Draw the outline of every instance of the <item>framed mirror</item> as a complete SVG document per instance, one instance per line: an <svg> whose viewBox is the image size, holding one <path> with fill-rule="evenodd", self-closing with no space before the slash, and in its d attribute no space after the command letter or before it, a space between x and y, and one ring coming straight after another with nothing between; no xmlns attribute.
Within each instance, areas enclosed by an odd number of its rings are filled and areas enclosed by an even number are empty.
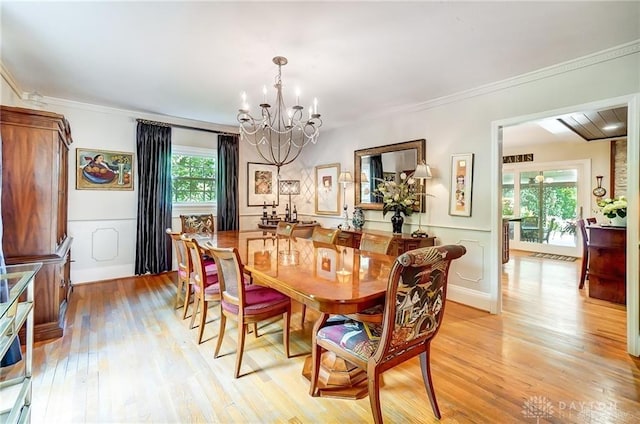
<svg viewBox="0 0 640 424"><path fill-rule="evenodd" d="M400 175L403 171L408 175L414 172L418 163L425 160L426 139L415 140L372 148L358 150L354 151L354 174L355 206L369 210L382 210L383 206L381 199L377 199L374 192L379 180L391 180L400 181Z"/></svg>

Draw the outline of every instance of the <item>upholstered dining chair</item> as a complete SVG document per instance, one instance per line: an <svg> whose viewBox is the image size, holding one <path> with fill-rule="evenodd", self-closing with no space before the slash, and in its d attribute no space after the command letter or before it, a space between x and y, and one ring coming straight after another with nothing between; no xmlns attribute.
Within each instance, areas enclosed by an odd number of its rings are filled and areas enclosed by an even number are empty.
<svg viewBox="0 0 640 424"><path fill-rule="evenodd" d="M369 233L364 233L362 234L359 246L359 250L367 251L377 253L387 254L393 238L392 236L376 234Z"/></svg>
<svg viewBox="0 0 640 424"><path fill-rule="evenodd" d="M202 214L200 215L180 215L181 222L182 226L182 232L189 234L214 234L214 218L213 214Z"/></svg>
<svg viewBox="0 0 640 424"><path fill-rule="evenodd" d="M177 294L176 297L175 308L178 309L181 305L182 307L181 300L184 294L185 300L189 298L190 294L189 279L191 266L187 249L181 236L181 233L173 231L171 228L167 228L166 233L171 237L174 248L178 270ZM186 318L188 300L185 304L185 308L183 314L183 319Z"/></svg>
<svg viewBox="0 0 640 424"><path fill-rule="evenodd" d="M467 253L465 247L457 244L417 249L407 252L396 258L389 277L382 324L372 324L355 321L333 321L326 318L316 325L317 331L312 336L312 366L310 394L318 397L319 372L322 352L328 351L366 371L368 382L368 391L374 422L379 424L383 422L379 393L381 374L391 368L419 355L424 384L435 416L441 418L432 382L430 367L430 345L439 330L444 314L449 269L451 262Z"/></svg>
<svg viewBox="0 0 640 424"><path fill-rule="evenodd" d="M579 289L583 289L585 283L588 278L588 263L589 259L588 242L588 235L586 229L586 224L593 224L597 223L596 218L590 217L591 218L581 219L576 222L580 230L580 233L582 237L582 247L583 249L580 279L579 282Z"/></svg>
<svg viewBox="0 0 640 424"><path fill-rule="evenodd" d="M190 256L191 263L193 268L190 277L190 283L194 296L194 307L191 319L190 328L194 328L196 315L200 312L198 335L197 339L199 344L202 342L202 338L206 321L209 302L218 302L221 300L219 280L219 270L214 274L207 274L205 269L204 260L205 252L196 240L184 237L183 239ZM185 302L185 310L187 307L187 299Z"/></svg>
<svg viewBox="0 0 640 424"><path fill-rule="evenodd" d="M291 309L291 301L288 297L273 289L257 285L245 285L243 281L242 263L237 248L210 248L209 252L213 255L218 267L221 296L221 310L220 329L214 354L214 358L218 357L224 336L226 324L226 318L231 318L237 320L238 324L237 347L234 377L239 378L244 349L245 336L249 324L255 324L266 319L282 315L284 321L283 332L283 341L286 357L289 358L289 333ZM258 333L254 331L256 338Z"/></svg>
<svg viewBox="0 0 640 424"><path fill-rule="evenodd" d="M315 226L312 233L311 238L313 241L331 244L334 244L338 234L339 229L334 229L324 228L320 226Z"/></svg>

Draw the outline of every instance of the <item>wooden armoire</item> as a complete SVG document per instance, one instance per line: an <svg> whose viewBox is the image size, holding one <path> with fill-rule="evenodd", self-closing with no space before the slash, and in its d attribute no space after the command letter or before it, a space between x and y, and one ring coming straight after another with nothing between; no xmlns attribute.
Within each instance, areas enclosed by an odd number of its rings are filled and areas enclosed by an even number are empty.
<svg viewBox="0 0 640 424"><path fill-rule="evenodd" d="M3 229L3 247L6 264L41 262L44 264L35 278L34 341L60 337L63 333L65 311L71 288L69 262L71 239L67 233L68 161L69 146L72 142L70 127L64 116L55 113L12 107L0 106L0 117L2 144L2 197L1 202Z"/></svg>

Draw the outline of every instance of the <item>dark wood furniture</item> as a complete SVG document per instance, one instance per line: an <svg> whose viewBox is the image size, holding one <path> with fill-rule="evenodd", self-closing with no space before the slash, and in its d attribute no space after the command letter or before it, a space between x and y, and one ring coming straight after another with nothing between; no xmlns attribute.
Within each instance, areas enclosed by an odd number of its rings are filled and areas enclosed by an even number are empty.
<svg viewBox="0 0 640 424"><path fill-rule="evenodd" d="M405 252L419 248L433 246L435 245L435 237L414 238L409 234L394 234L390 232L375 230L362 230L348 229L339 231L336 241L337 245L359 249L363 233L386 236L392 235L393 237L387 253L392 256L396 257Z"/></svg>
<svg viewBox="0 0 640 424"><path fill-rule="evenodd" d="M451 261L467 253L463 245L446 245L409 252L396 259L390 272L383 316L382 325L347 321L341 322L329 321L329 316L324 314L315 326L312 336L312 351L313 363L310 394L317 397L320 393L320 366L323 352L331 352L367 373L368 391L374 422L379 424L383 422L379 392L382 373L419 355L424 385L435 416L441 418L432 382L430 366L430 344L437 333L444 316L449 268Z"/></svg>
<svg viewBox="0 0 640 424"><path fill-rule="evenodd" d="M0 110L2 145L2 215L4 231L3 246L6 262L10 264L42 262L42 267L35 279L34 336L36 341L60 337L63 333L65 311L71 288L69 255L72 238L67 235L68 150L72 140L68 121L60 114L19 108L2 106Z"/></svg>
<svg viewBox="0 0 640 424"><path fill-rule="evenodd" d="M588 271L589 289L589 296L595 298L621 304L626 304L626 228L596 225L588 225L589 234L588 246L589 260Z"/></svg>

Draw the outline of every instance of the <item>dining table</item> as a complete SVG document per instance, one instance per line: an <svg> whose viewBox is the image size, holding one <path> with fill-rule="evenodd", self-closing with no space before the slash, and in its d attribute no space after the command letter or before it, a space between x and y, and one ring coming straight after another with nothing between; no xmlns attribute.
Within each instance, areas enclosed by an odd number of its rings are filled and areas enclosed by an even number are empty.
<svg viewBox="0 0 640 424"><path fill-rule="evenodd" d="M323 243L304 238L278 236L268 231L222 231L209 235L202 236L201 242L218 247L236 247L243 262L245 271L250 274L254 283L270 287L321 313L314 327L314 333L330 316L356 313L378 304L385 297L388 279L395 257L332 244ZM361 398L367 395L367 381L366 372L328 352L322 356L319 386L321 396L330 396L344 398ZM302 373L306 378L310 378L311 362L309 357L305 362Z"/></svg>

